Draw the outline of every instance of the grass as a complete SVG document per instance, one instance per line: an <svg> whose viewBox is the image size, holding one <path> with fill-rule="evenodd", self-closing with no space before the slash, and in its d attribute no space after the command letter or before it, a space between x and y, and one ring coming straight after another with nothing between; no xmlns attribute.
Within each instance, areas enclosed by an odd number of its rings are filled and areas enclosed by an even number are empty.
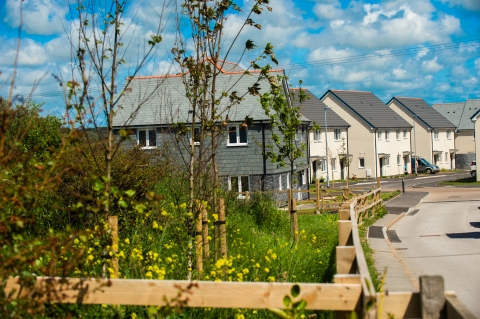
<svg viewBox="0 0 480 319"><path fill-rule="evenodd" d="M458 186L465 186L480 185L480 182L477 182L475 177L469 177L467 178L460 179L453 181L444 181L439 183L439 185Z"/></svg>
<svg viewBox="0 0 480 319"><path fill-rule="evenodd" d="M300 241L297 245L292 244L290 237L290 218L287 212L278 210L267 198L253 196L249 202L240 202L226 198L226 210L227 246L228 258L215 261L212 244L210 248L212 253L209 259L204 260L204 273L202 279L210 281L263 282L288 282L331 283L336 270L335 261L335 249L338 239L337 214L312 215L298 216ZM187 220L186 205L169 203L160 215L147 214L139 215L137 221L120 224L119 263L122 278L171 280L169 279L186 280L187 266L187 250L188 240L185 227ZM155 318L162 317L157 307L74 305L57 304L48 306L47 317L118 318ZM204 308L184 308L181 313L170 314L168 318L275 318L268 310ZM77 248L88 251L83 269L76 269L76 276L86 276L101 273L102 262L95 252L96 239L77 240ZM317 318L333 318L335 313L328 311L318 312L308 311L309 316L315 314ZM215 216L209 214L209 232L213 238L213 223ZM199 274L194 271L193 278L197 279Z"/></svg>

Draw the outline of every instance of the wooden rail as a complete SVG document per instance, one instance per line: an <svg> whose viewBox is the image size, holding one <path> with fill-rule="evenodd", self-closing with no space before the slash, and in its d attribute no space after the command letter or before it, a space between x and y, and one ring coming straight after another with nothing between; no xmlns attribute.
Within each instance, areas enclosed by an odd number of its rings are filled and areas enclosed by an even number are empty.
<svg viewBox="0 0 480 319"><path fill-rule="evenodd" d="M387 294L375 292L361 244L358 228L359 222L375 213L374 209L381 204L380 187L342 203L339 211L338 230L338 245L336 249L337 269L333 284L307 283L299 284L301 291L299 298L307 301L306 309L336 311L337 318L351 318L352 311L360 318L423 318L472 319L476 317L456 298L454 293L444 292L443 278L438 276L420 277L420 292L396 292ZM11 292L14 297L35 299L40 302L59 303L135 305L154 306L164 306L169 302L181 299L188 307L265 309L272 308L284 308L283 297L289 293L294 283L236 282L220 282L202 281L196 282L172 280L98 279L37 277L34 287L30 289L21 285L18 278L8 278L4 291L8 296Z"/></svg>

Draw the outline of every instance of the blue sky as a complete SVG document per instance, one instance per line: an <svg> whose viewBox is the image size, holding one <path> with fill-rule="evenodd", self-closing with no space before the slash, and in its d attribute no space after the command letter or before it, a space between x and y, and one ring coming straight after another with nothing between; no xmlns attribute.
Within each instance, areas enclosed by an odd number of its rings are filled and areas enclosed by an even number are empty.
<svg viewBox="0 0 480 319"><path fill-rule="evenodd" d="M385 102L393 96L421 97L429 103L461 101L480 98L480 0L348 1L329 0L313 1L271 0L272 12L265 11L254 20L262 25L262 30L248 28L240 37L229 58L236 61L246 40L252 38L259 48L270 42L275 46L277 59L286 70L294 87L300 78L304 86L320 97L329 89L363 90L372 92ZM15 93L29 94L35 81L41 80L32 95L38 101L46 103L44 109L51 113L62 114L61 89L52 74L68 80L72 71L70 60L71 50L67 35L71 24L68 1L50 0L25 0L21 51ZM4 83L12 74L19 15L18 8L19 0L0 0L0 48L2 55L0 62L0 95L7 96L8 86ZM160 1L136 0L127 9L125 17L134 26L127 32L134 40L143 39L154 31ZM168 52L174 41L174 29L168 8L163 22L166 26L162 34L164 41L151 60L141 72L142 75L157 75L170 69ZM245 16L243 12L230 16L225 31L226 43L233 38ZM246 10L254 1L245 0L238 4ZM242 60L241 65L248 65L248 61L255 56L253 52ZM136 56L135 52L128 55L128 63ZM340 59L349 58L349 63L338 63Z"/></svg>

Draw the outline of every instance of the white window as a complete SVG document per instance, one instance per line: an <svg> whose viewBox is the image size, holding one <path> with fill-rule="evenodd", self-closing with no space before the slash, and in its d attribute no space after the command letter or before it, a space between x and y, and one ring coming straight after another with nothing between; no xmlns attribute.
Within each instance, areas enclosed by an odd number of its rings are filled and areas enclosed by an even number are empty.
<svg viewBox="0 0 480 319"><path fill-rule="evenodd" d="M389 130L385 130L385 140L388 141L389 141Z"/></svg>
<svg viewBox="0 0 480 319"><path fill-rule="evenodd" d="M327 160L323 159L321 161L320 159L321 168L322 172L326 172L327 168L326 167L326 161Z"/></svg>
<svg viewBox="0 0 480 319"><path fill-rule="evenodd" d="M321 131L319 130L314 130L314 142L320 142L321 140Z"/></svg>
<svg viewBox="0 0 480 319"><path fill-rule="evenodd" d="M451 139L451 130L450 129L446 131L447 139Z"/></svg>
<svg viewBox="0 0 480 319"><path fill-rule="evenodd" d="M378 140L381 140L382 138L382 131L380 130L378 130Z"/></svg>
<svg viewBox="0 0 480 319"><path fill-rule="evenodd" d="M302 170L300 173L301 177L301 185L303 185L307 184L306 178L307 174L306 175L306 170Z"/></svg>
<svg viewBox="0 0 480 319"><path fill-rule="evenodd" d="M296 130L295 135L295 141L300 142L304 141L303 140L303 130Z"/></svg>
<svg viewBox="0 0 480 319"><path fill-rule="evenodd" d="M365 159L363 158L359 158L359 168L364 168L365 166Z"/></svg>
<svg viewBox="0 0 480 319"><path fill-rule="evenodd" d="M282 190L282 177L280 173L279 178L279 190Z"/></svg>
<svg viewBox="0 0 480 319"><path fill-rule="evenodd" d="M341 138L341 130L339 129L334 129L334 139L335 141L339 141Z"/></svg>
<svg viewBox="0 0 480 319"><path fill-rule="evenodd" d="M445 163L448 163L448 152L445 152Z"/></svg>
<svg viewBox="0 0 480 319"><path fill-rule="evenodd" d="M238 145L247 145L248 143L248 130L246 126L242 125L232 125L228 127L228 136L227 145L231 146Z"/></svg>
<svg viewBox="0 0 480 319"><path fill-rule="evenodd" d="M407 130L403 130L403 138L406 139L407 137Z"/></svg>
<svg viewBox="0 0 480 319"><path fill-rule="evenodd" d="M401 155L397 155L397 165L401 165Z"/></svg>
<svg viewBox="0 0 480 319"><path fill-rule="evenodd" d="M336 171L336 158L332 158L331 161L331 163L332 171Z"/></svg>
<svg viewBox="0 0 480 319"><path fill-rule="evenodd" d="M387 155L384 159L386 167L387 166L391 165L390 164L390 157L388 156Z"/></svg>
<svg viewBox="0 0 480 319"><path fill-rule="evenodd" d="M194 145L200 145L200 128L195 128L194 133ZM190 132L189 132L188 136L190 144L191 146L192 140L192 136Z"/></svg>
<svg viewBox="0 0 480 319"><path fill-rule="evenodd" d="M400 140L400 130L396 130L396 140Z"/></svg>
<svg viewBox="0 0 480 319"><path fill-rule="evenodd" d="M142 148L155 148L157 145L157 134L156 129L148 129L144 130L138 130L137 133L137 145L138 145Z"/></svg>
<svg viewBox="0 0 480 319"><path fill-rule="evenodd" d="M290 173L287 173L286 176L286 189L290 189Z"/></svg>
<svg viewBox="0 0 480 319"><path fill-rule="evenodd" d="M229 185L229 190L239 193L245 192L249 191L249 176L231 176L228 181Z"/></svg>
<svg viewBox="0 0 480 319"><path fill-rule="evenodd" d="M434 131L434 139L437 140L439 139L439 132L436 128Z"/></svg>

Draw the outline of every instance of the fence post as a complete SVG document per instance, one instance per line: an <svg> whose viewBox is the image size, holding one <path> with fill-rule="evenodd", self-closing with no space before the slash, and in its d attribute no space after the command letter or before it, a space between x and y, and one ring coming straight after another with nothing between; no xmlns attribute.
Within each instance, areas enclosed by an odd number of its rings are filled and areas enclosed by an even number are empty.
<svg viewBox="0 0 480 319"><path fill-rule="evenodd" d="M348 191L349 191L347 187L343 187L343 201L348 201Z"/></svg>
<svg viewBox="0 0 480 319"><path fill-rule="evenodd" d="M201 204L202 225L203 235L202 233L203 239L203 253L205 258L209 258L210 253L209 248L208 229L208 217L206 208Z"/></svg>
<svg viewBox="0 0 480 319"><path fill-rule="evenodd" d="M378 188L382 187L381 186L380 179L380 177L377 177L376 180L377 189Z"/></svg>
<svg viewBox="0 0 480 319"><path fill-rule="evenodd" d="M320 214L320 190L321 192L319 185L319 179L316 179L315 181L316 199L316 214Z"/></svg>
<svg viewBox="0 0 480 319"><path fill-rule="evenodd" d="M119 270L118 259L115 255L118 251L118 216L109 216L108 219L109 226L111 231L111 238L112 244L111 248L113 253L113 256L111 260L112 264L113 272L113 276L110 277L113 278L119 278L118 273Z"/></svg>
<svg viewBox="0 0 480 319"><path fill-rule="evenodd" d="M298 243L299 237L298 224L297 211L296 200L294 196L291 196L291 209L290 213L291 225L291 229L293 233L293 236L292 236L294 243Z"/></svg>
<svg viewBox="0 0 480 319"><path fill-rule="evenodd" d="M319 189L321 196L321 210L324 211L324 199L323 188L319 188Z"/></svg>
<svg viewBox="0 0 480 319"><path fill-rule="evenodd" d="M195 227L196 252L196 267L198 274L198 279L199 281L202 277L203 271L203 256L202 247L203 243L202 238L202 224L203 216L200 214L200 210L198 215L197 215ZM198 208L201 208L201 203L198 202Z"/></svg>
<svg viewBox="0 0 480 319"><path fill-rule="evenodd" d="M226 234L225 208L224 199L220 197L219 202L219 222L218 220L220 237L219 239L220 243L220 254L221 258L227 258Z"/></svg>
<svg viewBox="0 0 480 319"><path fill-rule="evenodd" d="M249 193L249 191L246 191L245 194L245 201L248 202L249 200L249 196L250 198Z"/></svg>
<svg viewBox="0 0 480 319"><path fill-rule="evenodd" d="M420 276L420 291L421 301L422 319L435 319L440 318L441 312L444 307L445 303L444 286L444 281L442 276Z"/></svg>

